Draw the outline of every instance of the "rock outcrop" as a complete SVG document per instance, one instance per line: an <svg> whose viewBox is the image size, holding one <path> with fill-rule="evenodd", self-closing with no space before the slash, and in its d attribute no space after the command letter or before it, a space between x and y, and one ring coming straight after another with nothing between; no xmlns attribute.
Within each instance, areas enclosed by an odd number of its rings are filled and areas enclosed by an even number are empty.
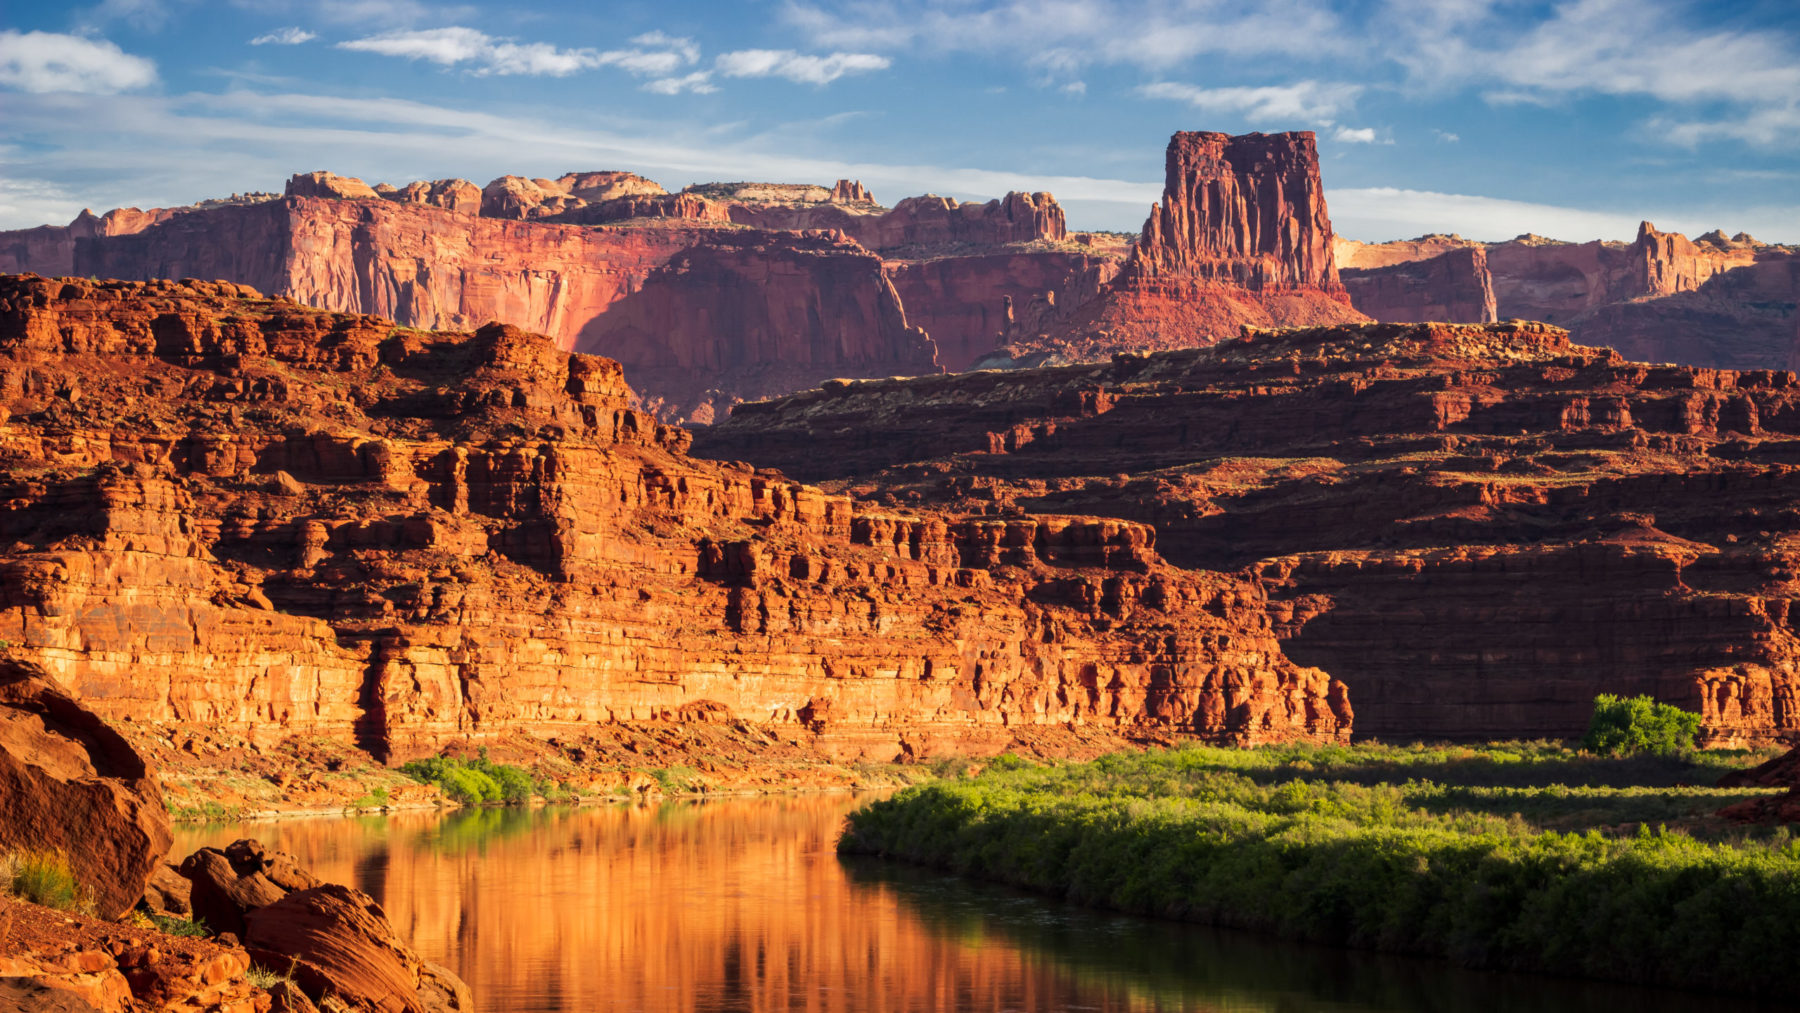
<svg viewBox="0 0 1800 1013"><path fill-rule="evenodd" d="M467 986L448 970L422 960L394 931L379 903L360 891L332 883L289 894L248 914L245 942L258 962L280 969L296 981L301 991L316 1002L334 1001L357 1013L473 1013L474 1002Z"/></svg>
<svg viewBox="0 0 1800 1013"><path fill-rule="evenodd" d="M1116 351L1203 346L1233 335L1243 326L1320 325L1366 319L1352 307L1339 279L1313 133L1231 135L1206 132L1179 132L1172 137L1167 151L1164 197L1152 210L1118 278L1066 325L1039 337L1012 342L1019 349L1056 348L1075 358L1092 358Z"/></svg>
<svg viewBox="0 0 1800 1013"><path fill-rule="evenodd" d="M286 852L270 852L258 841L242 838L223 849L203 848L184 858L177 870L190 884L189 904L192 915L215 933L230 933L244 939L247 914L274 903L292 892L312 889L323 885Z"/></svg>
<svg viewBox="0 0 1800 1013"><path fill-rule="evenodd" d="M310 173L294 175L286 185L284 195L290 197L305 197L335 199L382 199L382 195L362 180L354 177L345 177L326 171L316 171Z"/></svg>
<svg viewBox="0 0 1800 1013"><path fill-rule="evenodd" d="M171 844L169 822L156 777L128 742L37 665L0 654L0 852L56 852L66 859L81 889L101 917L117 918L137 903L153 868Z"/></svg>
<svg viewBox="0 0 1800 1013"><path fill-rule="evenodd" d="M697 437L697 452L781 468L853 493L963 510L1063 510L1156 525L1159 550L1181 565L1246 573L1273 596L1286 650L1346 681L1357 704L1358 732L1381 736L1493 738L1579 735L1598 692L1649 693L1701 713L1709 742L1764 742L1800 739L1800 642L1793 624L1800 473L1790 448L1800 432L1800 381L1793 373L1652 366L1570 342L1567 332L1543 324L1375 325L1252 334L1214 349L1120 357L1099 365L848 384L742 408L728 423Z"/></svg>
<svg viewBox="0 0 1800 1013"><path fill-rule="evenodd" d="M468 334L418 333L372 317L317 312L224 284L130 284L14 278L0 282L0 455L10 462L0 498L0 636L71 684L99 714L157 726L198 726L266 739L300 733L352 739L380 757L408 756L518 732L548 737L693 710L802 737L833 757L877 759L1002 749L1024 729L1076 725L1234 742L1344 738L1352 717L1341 685L1280 655L1263 592L1240 579L1168 567L1146 525L1078 517L970 517L876 508L761 471L688 459L688 434L637 411L617 362L563 351L547 338L496 325Z"/></svg>
<svg viewBox="0 0 1800 1013"><path fill-rule="evenodd" d="M269 995L249 982L250 957L242 948L208 939L169 935L154 929L0 898L0 1009L50 1013L275 1013Z"/></svg>
<svg viewBox="0 0 1800 1013"><path fill-rule="evenodd" d="M1401 262L1381 267L1340 270L1340 278L1356 309L1372 319L1389 322L1435 322L1484 323L1497 321L1497 307L1485 249L1477 244L1450 249L1431 258Z"/></svg>

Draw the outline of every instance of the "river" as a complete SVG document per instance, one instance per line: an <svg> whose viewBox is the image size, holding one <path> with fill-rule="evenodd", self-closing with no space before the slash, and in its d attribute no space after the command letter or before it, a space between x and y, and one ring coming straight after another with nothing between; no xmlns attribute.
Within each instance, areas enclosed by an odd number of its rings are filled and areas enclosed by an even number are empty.
<svg viewBox="0 0 1800 1013"><path fill-rule="evenodd" d="M1739 1000L1516 975L1473 973L1438 962L1292 944L1241 933L1100 913L927 870L835 855L834 841L854 797L833 794L636 805L494 809L179 826L174 855L248 836L290 852L322 879L354 885L380 900L397 929L421 954L456 971L471 985L483 1013L818 1011L1216 1011L1220 1013L1712 1013L1774 1009Z"/></svg>

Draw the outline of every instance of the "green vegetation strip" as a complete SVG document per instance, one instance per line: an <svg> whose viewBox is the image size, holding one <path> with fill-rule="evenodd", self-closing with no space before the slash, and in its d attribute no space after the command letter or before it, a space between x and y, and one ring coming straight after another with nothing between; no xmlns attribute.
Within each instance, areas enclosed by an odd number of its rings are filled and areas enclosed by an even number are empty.
<svg viewBox="0 0 1800 1013"><path fill-rule="evenodd" d="M852 813L839 850L897 857L1126 911L1267 931L1289 938L1451 958L1470 966L1531 971L1800 997L1800 964L1787 958L1800 948L1800 845L1784 831L1733 832L1708 814L1755 791L1687 787L1756 758L1721 753L1603 758L1539 742L1477 748L1295 747L1237 750L1202 747L1117 755L1060 767L1033 767L1005 757L976 778L914 787Z"/></svg>

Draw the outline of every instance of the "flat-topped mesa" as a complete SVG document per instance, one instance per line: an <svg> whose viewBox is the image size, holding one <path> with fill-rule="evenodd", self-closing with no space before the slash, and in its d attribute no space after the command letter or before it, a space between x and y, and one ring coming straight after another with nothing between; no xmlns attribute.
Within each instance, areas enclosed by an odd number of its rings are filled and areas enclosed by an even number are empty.
<svg viewBox="0 0 1800 1013"><path fill-rule="evenodd" d="M844 760L992 753L1057 736L1196 737L1228 743L1347 740L1352 715L1342 685L1280 655L1265 597L1243 578L1169 567L1146 524L1103 517L1016 515L997 518L878 508L746 466L690 459L686 432L633 410L617 362L563 351L547 337L496 324L463 334L416 332L370 316L313 311L227 283L99 283L12 276L0 282L0 596L0 636L19 657L41 664L104 718L180 735L198 727L270 743L290 735L337 737L389 759L436 753L452 741L588 736L597 723L687 719L743 722Z"/></svg>
<svg viewBox="0 0 1800 1013"><path fill-rule="evenodd" d="M1177 132L1168 145L1163 202L1153 207L1125 272L1137 278L1224 281L1252 289L1272 287L1310 287L1331 290L1339 285L1330 226L1312 131L1235 136L1212 132Z"/></svg>
<svg viewBox="0 0 1800 1013"><path fill-rule="evenodd" d="M857 194L859 185L840 181L835 190L799 185L733 183L696 185L684 191L726 204L733 222L757 228L789 230L831 229L841 232L871 250L895 257L963 251L971 247L996 247L1040 241L1062 242L1068 238L1065 213L1050 193L1011 192L987 202L964 202L932 194L902 199L891 210L878 205L861 189L862 200L840 200L839 194Z"/></svg>

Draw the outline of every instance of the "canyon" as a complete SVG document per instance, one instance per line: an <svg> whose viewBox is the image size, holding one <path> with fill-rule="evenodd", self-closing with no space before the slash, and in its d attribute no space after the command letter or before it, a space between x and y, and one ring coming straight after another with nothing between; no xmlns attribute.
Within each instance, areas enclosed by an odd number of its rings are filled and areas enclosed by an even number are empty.
<svg viewBox="0 0 1800 1013"><path fill-rule="evenodd" d="M1648 693L1702 714L1705 741L1738 745L1800 739L1800 648L1790 616L1800 555L1800 469L1791 449L1800 430L1800 382L1789 371L1712 369L1636 363L1609 349L1581 346L1554 325L1510 324L1369 324L1260 332L1204 349L1117 355L1105 363L907 379L854 381L748 406L696 437L696 454L744 460L900 506L1008 516L1019 511L1069 511L1155 526L1159 551L1177 565L1233 573L1268 594L1285 651L1342 679L1356 703L1357 734L1401 738L1574 737L1584 730L1596 693Z"/></svg>
<svg viewBox="0 0 1800 1013"><path fill-rule="evenodd" d="M1063 729L1234 742L1345 740L1353 715L1343 683L1286 658L1275 641L1280 612L1255 580L1173 567L1158 554L1156 530L1139 522L1069 515L971 516L873 504L744 465L691 458L689 433L639 410L618 362L564 349L548 337L497 324L461 333L414 330L377 317L315 310L229 282L62 282L27 276L0 280L0 636L13 656L42 667L100 716L141 736L236 734L261 745L306 735L351 743L386 761L522 734L572 744L613 723L667 721L730 726L846 761L993 753Z"/></svg>

